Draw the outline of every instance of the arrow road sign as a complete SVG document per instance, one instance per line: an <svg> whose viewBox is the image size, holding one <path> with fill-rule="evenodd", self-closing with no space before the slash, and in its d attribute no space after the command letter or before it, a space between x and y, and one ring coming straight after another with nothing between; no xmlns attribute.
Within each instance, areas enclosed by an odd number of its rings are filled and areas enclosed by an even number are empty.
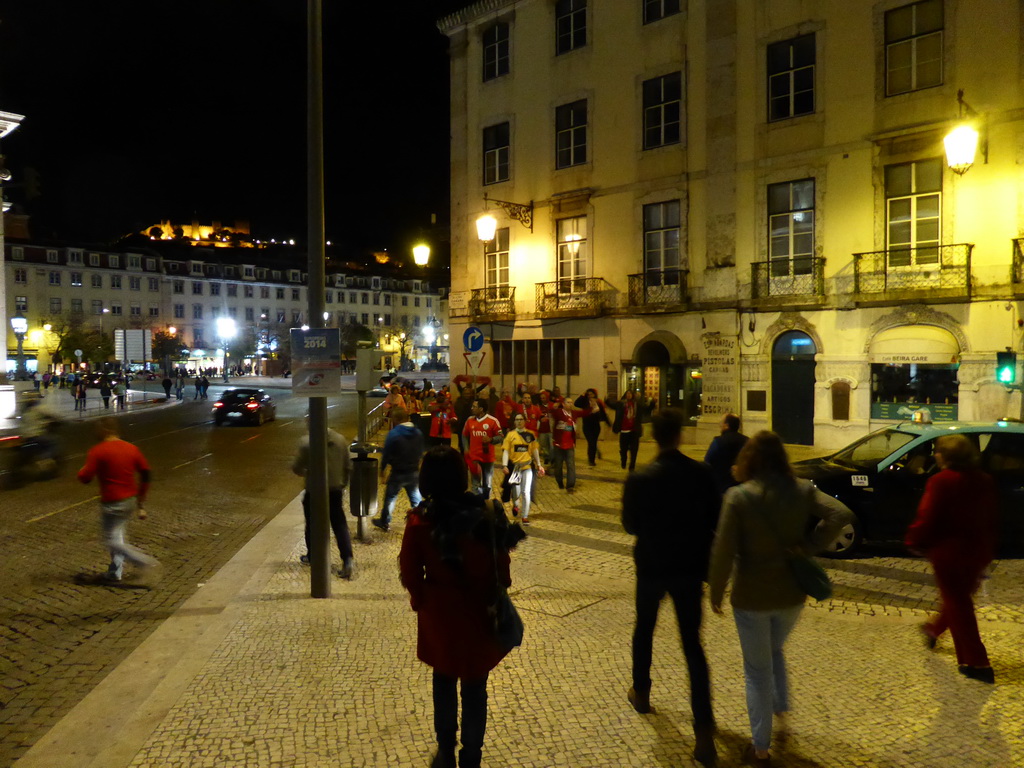
<svg viewBox="0 0 1024 768"><path fill-rule="evenodd" d="M465 351L471 353L477 352L482 349L484 342L484 336L482 332L478 327L470 326L464 331L463 340Z"/></svg>

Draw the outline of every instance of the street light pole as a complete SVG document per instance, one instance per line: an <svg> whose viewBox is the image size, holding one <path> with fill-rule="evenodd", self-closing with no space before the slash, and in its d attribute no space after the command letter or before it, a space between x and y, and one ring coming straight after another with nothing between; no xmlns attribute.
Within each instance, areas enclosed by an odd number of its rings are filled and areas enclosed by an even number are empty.
<svg viewBox="0 0 1024 768"><path fill-rule="evenodd" d="M17 356L15 376L15 380L23 380L27 374L23 345L28 326L27 319L19 312L15 316L11 317L10 321L12 329L15 335L17 344Z"/></svg>

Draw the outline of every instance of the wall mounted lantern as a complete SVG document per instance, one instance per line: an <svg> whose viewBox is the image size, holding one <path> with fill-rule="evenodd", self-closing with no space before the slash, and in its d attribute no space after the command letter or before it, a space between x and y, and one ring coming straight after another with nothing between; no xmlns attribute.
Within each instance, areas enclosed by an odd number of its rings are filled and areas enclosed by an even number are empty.
<svg viewBox="0 0 1024 768"><path fill-rule="evenodd" d="M518 221L533 232L533 202L522 204L506 201L490 199L484 195L485 209L488 203L492 203L503 210L509 218ZM497 221L493 215L485 213L476 220L478 239L484 242L491 242L494 238L497 226Z"/></svg>
<svg viewBox="0 0 1024 768"><path fill-rule="evenodd" d="M957 94L957 99L959 111L959 118L962 122L966 116L968 121L960 123L945 136L944 143L948 168L957 174L962 175L971 168L974 163L980 146L983 162L987 163L988 155L987 140L983 140L978 130L974 125L975 120L980 116L963 98L964 92L961 88Z"/></svg>

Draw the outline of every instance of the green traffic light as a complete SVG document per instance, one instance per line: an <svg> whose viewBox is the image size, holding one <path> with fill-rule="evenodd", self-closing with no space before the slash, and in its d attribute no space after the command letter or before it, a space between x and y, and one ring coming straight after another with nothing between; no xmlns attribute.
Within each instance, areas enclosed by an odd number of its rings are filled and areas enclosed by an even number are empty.
<svg viewBox="0 0 1024 768"><path fill-rule="evenodd" d="M1008 384L1014 382L1014 372L1013 368L1007 366L999 369L997 373L997 380L1001 383Z"/></svg>

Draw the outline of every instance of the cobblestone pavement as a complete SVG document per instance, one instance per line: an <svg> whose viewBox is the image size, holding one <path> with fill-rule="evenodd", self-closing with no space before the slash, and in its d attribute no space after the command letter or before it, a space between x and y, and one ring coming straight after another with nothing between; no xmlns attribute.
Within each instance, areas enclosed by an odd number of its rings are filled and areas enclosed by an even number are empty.
<svg viewBox="0 0 1024 768"><path fill-rule="evenodd" d="M309 570L300 564L301 512L294 501L150 638L18 764L18 768L270 766L428 766L432 750L429 670L415 659L415 620L396 576L402 524L357 546L357 579L335 582L331 599L309 600ZM1022 562L1001 561L980 599L980 627L996 668L997 686L987 686L960 677L948 638L932 654L923 649L916 628L935 600L926 563L894 555L826 563L837 585L834 600L808 605L787 647L793 692L792 737L774 763L798 768L864 766L883 768L1006 768L1024 765ZM571 497L544 479L529 534L513 557L513 595L526 624L526 641L491 675L486 765L531 767L692 766L686 669L667 603L655 640L651 715L637 715L627 703L633 580L629 538L618 525L622 472L606 460L581 471L579 491ZM739 766L739 752L748 737L739 646L731 618L706 615L703 632L712 674L722 767Z"/></svg>

